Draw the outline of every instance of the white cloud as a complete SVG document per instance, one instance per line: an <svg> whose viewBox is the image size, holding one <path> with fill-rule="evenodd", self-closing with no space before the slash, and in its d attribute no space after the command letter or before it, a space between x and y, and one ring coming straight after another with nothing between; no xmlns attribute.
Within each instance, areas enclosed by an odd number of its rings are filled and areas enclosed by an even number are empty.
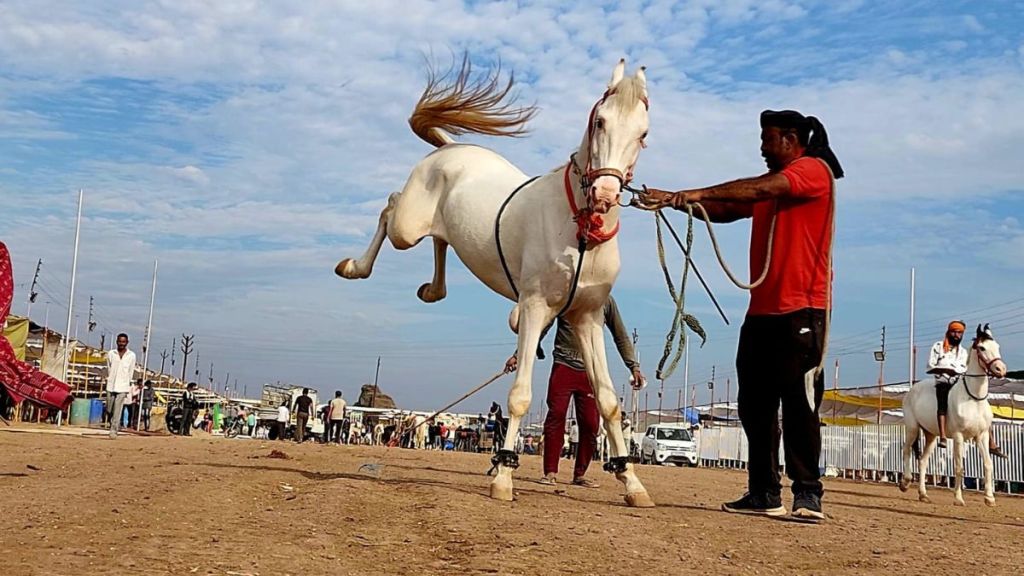
<svg viewBox="0 0 1024 576"><path fill-rule="evenodd" d="M236 2L80 3L12 2L0 10L0 131L20 148L2 149L9 167L0 177L7 212L0 233L13 241L19 282L38 256L56 273L67 269L75 189L87 189L83 289L105 297L111 323L139 324L147 305L150 261L159 256L166 280L161 323L168 330L247 336L267 353L275 345L298 354L311 333L317 341L308 378L357 378L321 344L337 336L338 358L361 359L351 348L360 338L390 352L425 355L416 339L436 341L440 355L456 353L443 342L481 338L503 354L505 304L454 263L452 300L424 308L412 294L431 273L429 246L398 255L386 245L373 279L352 283L333 278L334 262L363 251L388 193L399 190L413 165L431 149L411 135L405 122L423 83L422 52L446 62L450 51L469 49L480 64L498 59L516 72L523 100L541 106L530 137L517 141L469 138L499 151L532 174L563 162L582 137L587 114L619 56L648 66L652 109L650 145L640 160L637 179L661 187L697 186L760 172L756 117L762 108L796 108L821 117L849 176L840 183L844 213L838 233L845 241L841 292L851 298L903 282L902 267L913 262L938 268L959 245L934 232L946 226L1004 225L1004 249L1020 251L1019 221L970 213L936 220L933 207L959 208L961 199L997 201L1021 190L1018 151L1024 147L1023 49L994 56L957 36L983 20L958 14L906 14L899 6L851 1L825 9L800 2L656 2L572 7L553 2L465 4L446 0L362 3L309 2L294 6ZM653 248L653 227L646 213L624 216L622 288L637 298L624 304L655 350L665 301ZM699 230L696 259L736 320L741 315L745 296L727 286ZM741 225L721 229L728 260L742 270L748 229ZM733 334L717 326L705 357L728 365ZM915 218L870 209L893 205L903 212L928 205L931 216ZM937 37L928 43L905 38L923 21ZM222 341L216 354L237 365L249 361ZM906 227L897 259L886 230ZM1009 255L989 262L1010 275L1020 270ZM888 262L877 277L855 273L877 260ZM712 311L694 287L689 301L706 315ZM483 353L464 362L490 373ZM59 105L82 91L70 114ZM469 311L482 310L478 326L465 318ZM117 266L103 264L110 253L120 257Z"/></svg>

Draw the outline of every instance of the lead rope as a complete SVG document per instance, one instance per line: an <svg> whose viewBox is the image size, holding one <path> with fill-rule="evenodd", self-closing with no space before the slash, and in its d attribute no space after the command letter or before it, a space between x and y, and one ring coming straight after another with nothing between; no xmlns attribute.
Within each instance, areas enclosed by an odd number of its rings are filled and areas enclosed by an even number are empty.
<svg viewBox="0 0 1024 576"><path fill-rule="evenodd" d="M771 262L771 257L778 211L776 202L774 208L768 236L767 249L765 261L761 274L757 280L749 284L743 282L736 277L727 264L720 250L712 224L704 207L698 202L687 204L689 216L692 224L693 212L691 206L696 206L700 212L705 223L716 256L723 270L727 276L737 287L748 291L761 285L766 278Z"/></svg>
<svg viewBox="0 0 1024 576"><path fill-rule="evenodd" d="M668 379L674 372L682 356L686 338L684 324L701 337L702 345L706 339L706 335L698 320L693 316L683 311L685 299L685 292L690 266L690 258L684 258L684 264L680 282L680 288L677 294L666 261L661 223L663 215L659 209L655 214L656 232L658 259L671 297L675 305L675 309L669 332L666 336L664 349L656 371L656 379L661 380ZM692 250L693 238L693 218L692 207L688 207L688 221L685 245L685 254L689 254ZM678 344L674 356L666 369L665 364L672 353L672 349L678 335Z"/></svg>

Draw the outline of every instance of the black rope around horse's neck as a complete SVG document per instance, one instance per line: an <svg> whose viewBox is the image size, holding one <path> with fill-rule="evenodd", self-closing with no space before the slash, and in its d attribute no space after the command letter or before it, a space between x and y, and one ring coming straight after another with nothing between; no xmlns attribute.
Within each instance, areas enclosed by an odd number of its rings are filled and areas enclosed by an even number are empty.
<svg viewBox="0 0 1024 576"><path fill-rule="evenodd" d="M539 178L539 176L534 176L521 184L509 195L501 205L497 214L495 222L495 238L500 262L510 286L517 300L519 296L518 290L509 270L507 262L503 252L501 240L500 229L501 218L504 211L514 196L521 190Z"/></svg>
<svg viewBox="0 0 1024 576"><path fill-rule="evenodd" d="M518 302L519 292L513 279L503 252L500 233L501 216L513 197L522 189L536 180L540 176L534 176L517 187L500 206L495 222L495 239L500 262L507 279ZM587 247L587 236L581 236L578 241L578 259L568 297L564 305L556 315L555 319L559 318L570 308L575 296ZM541 337L549 331L555 320L551 320L544 329ZM544 359L543 352L538 343L538 358Z"/></svg>

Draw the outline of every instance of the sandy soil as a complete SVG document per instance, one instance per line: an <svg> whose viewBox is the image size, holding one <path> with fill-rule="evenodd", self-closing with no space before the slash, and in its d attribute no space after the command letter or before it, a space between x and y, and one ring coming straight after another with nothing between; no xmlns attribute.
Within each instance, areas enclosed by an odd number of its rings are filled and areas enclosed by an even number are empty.
<svg viewBox="0 0 1024 576"><path fill-rule="evenodd" d="M524 456L513 504L488 499L487 456L362 447L321 446L208 437L85 437L0 431L0 572L7 575L180 574L256 575L377 574L740 574L1020 574L1024 563L1024 498L997 496L997 508L984 507L980 493L969 492L967 508L954 508L949 490L932 489L933 504L925 504L891 486L828 480L825 504L831 520L817 527L774 519L735 516L718 511L720 502L741 495L746 480L742 472L643 466L639 474L660 507L646 511L624 507L618 482L594 466L590 475L602 483L599 489L542 486L530 480L540 475L540 461ZM380 462L379 478L359 466ZM268 458L274 448L285 452L289 459ZM563 465L562 476L567 481L572 468Z"/></svg>

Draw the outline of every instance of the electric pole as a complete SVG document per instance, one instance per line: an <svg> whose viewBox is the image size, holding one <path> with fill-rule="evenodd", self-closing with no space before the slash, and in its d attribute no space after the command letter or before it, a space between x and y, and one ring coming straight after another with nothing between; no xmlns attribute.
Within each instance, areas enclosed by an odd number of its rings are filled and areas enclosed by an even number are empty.
<svg viewBox="0 0 1024 576"><path fill-rule="evenodd" d="M165 349L160 353L161 359L161 363L160 374L163 375L165 367L166 361L169 355L167 349ZM172 351L173 353L173 348Z"/></svg>
<svg viewBox="0 0 1024 576"><path fill-rule="evenodd" d="M89 307L88 332L93 332L97 325L96 321L94 319L94 298L90 295Z"/></svg>
<svg viewBox="0 0 1024 576"><path fill-rule="evenodd" d="M373 392L371 396L370 407L375 407L375 399L378 392L378 381L381 362L381 358L382 357L378 356L376 367Z"/></svg>
<svg viewBox="0 0 1024 576"><path fill-rule="evenodd" d="M30 318L32 304L36 301L38 294L36 290L38 279L40 272L42 260L39 258L31 286L30 291L26 316Z"/></svg>
<svg viewBox="0 0 1024 576"><path fill-rule="evenodd" d="M183 355L181 378L183 384L186 384L186 373L188 362L188 356L192 353L194 341L194 335L187 335L182 335L181 351ZM172 359L172 367L173 365L173 357Z"/></svg>

